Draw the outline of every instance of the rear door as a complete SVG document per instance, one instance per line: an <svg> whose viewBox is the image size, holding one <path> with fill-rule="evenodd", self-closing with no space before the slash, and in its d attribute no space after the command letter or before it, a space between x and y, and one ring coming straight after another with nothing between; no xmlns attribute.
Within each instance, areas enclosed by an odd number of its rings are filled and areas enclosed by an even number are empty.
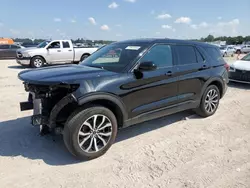
<svg viewBox="0 0 250 188"><path fill-rule="evenodd" d="M178 93L177 88L177 81L176 70L174 64L172 51L170 45L164 44L157 44L150 49L141 59L139 63L151 61L157 66L156 70L142 72L142 78L136 78L131 72L131 76L128 79L126 84L123 85L123 87L130 90L129 94L123 97L125 104L129 104L128 106L128 110L130 113L130 117L134 117L140 114L148 112L173 105L177 103L177 97Z"/></svg>
<svg viewBox="0 0 250 188"><path fill-rule="evenodd" d="M66 63L70 63L73 62L74 57L74 53L73 48L70 44L69 41L62 41L62 49L61 60Z"/></svg>
<svg viewBox="0 0 250 188"><path fill-rule="evenodd" d="M178 102L182 103L185 102L191 102L189 103L197 102L201 94L202 88L205 82L210 76L210 71L209 66L206 62L205 59L199 50L195 46L191 45L176 45L173 47L176 54L178 61L177 59L178 65L177 64L178 80Z"/></svg>

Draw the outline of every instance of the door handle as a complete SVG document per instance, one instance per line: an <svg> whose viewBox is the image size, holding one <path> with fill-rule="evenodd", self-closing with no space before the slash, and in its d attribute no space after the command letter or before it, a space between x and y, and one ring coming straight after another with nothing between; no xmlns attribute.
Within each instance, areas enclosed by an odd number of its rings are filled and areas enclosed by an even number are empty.
<svg viewBox="0 0 250 188"><path fill-rule="evenodd" d="M202 70L207 69L207 65L203 65L199 70Z"/></svg>
<svg viewBox="0 0 250 188"><path fill-rule="evenodd" d="M71 51L73 50L69 50L67 51Z"/></svg>
<svg viewBox="0 0 250 188"><path fill-rule="evenodd" d="M166 76L172 76L172 71L167 71L169 72L165 73Z"/></svg>
<svg viewBox="0 0 250 188"><path fill-rule="evenodd" d="M57 50L57 52L61 52L61 50Z"/></svg>

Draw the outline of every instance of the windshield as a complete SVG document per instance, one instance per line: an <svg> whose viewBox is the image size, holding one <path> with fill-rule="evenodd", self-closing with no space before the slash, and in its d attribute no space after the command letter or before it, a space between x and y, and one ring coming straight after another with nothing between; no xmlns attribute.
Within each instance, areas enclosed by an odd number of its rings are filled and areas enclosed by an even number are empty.
<svg viewBox="0 0 250 188"><path fill-rule="evenodd" d="M36 47L39 48L44 48L48 43L49 45L50 41L45 41L41 43Z"/></svg>
<svg viewBox="0 0 250 188"><path fill-rule="evenodd" d="M220 47L220 50L225 50L227 48L223 47Z"/></svg>
<svg viewBox="0 0 250 188"><path fill-rule="evenodd" d="M116 72L122 72L126 66L133 62L148 45L143 43L137 44L119 43L115 43L113 44L107 45L98 49L98 50L86 59L80 63L81 65L93 67L97 67L111 71Z"/></svg>
<svg viewBox="0 0 250 188"><path fill-rule="evenodd" d="M241 59L241 60L246 61L250 61L250 53L248 54Z"/></svg>

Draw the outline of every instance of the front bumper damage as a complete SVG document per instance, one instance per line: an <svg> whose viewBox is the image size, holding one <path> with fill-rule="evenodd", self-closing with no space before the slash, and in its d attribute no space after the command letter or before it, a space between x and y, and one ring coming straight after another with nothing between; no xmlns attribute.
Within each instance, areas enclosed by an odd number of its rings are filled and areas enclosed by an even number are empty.
<svg viewBox="0 0 250 188"><path fill-rule="evenodd" d="M23 111L29 110L33 110L33 114L31 117L31 124L34 126L46 125L47 126L51 129L53 129L57 127L57 118L59 114L64 108L65 107L70 104L77 104L74 95L71 93L67 93L67 95L66 96L62 96L58 95L52 96L52 94L48 92L42 94L37 92L29 91L28 101L24 102L20 102L20 110ZM25 89L28 90L30 89Z"/></svg>

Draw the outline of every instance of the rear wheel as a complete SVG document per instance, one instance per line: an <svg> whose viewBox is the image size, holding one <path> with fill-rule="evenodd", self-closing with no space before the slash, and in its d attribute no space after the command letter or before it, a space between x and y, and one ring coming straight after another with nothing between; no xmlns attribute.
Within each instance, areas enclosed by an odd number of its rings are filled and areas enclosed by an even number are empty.
<svg viewBox="0 0 250 188"><path fill-rule="evenodd" d="M87 54L83 54L81 57L80 61L82 61L89 57L91 55Z"/></svg>
<svg viewBox="0 0 250 188"><path fill-rule="evenodd" d="M79 112L74 113L68 120L65 125L64 130L64 142L67 148L72 154L80 159L87 159L85 158L91 159L99 157L105 153L111 146L114 142L116 137L117 131L117 121L115 115L108 109L104 107L98 106L94 106L96 107L91 107Z"/></svg>
<svg viewBox="0 0 250 188"><path fill-rule="evenodd" d="M38 56L36 56L32 58L30 64L32 68L38 68L43 67L45 62L44 59Z"/></svg>
<svg viewBox="0 0 250 188"><path fill-rule="evenodd" d="M203 117L207 117L212 115L216 112L219 105L220 97L220 93L218 87L214 85L209 85L211 86L208 86L203 95L201 100L200 105L195 111L197 114Z"/></svg>

